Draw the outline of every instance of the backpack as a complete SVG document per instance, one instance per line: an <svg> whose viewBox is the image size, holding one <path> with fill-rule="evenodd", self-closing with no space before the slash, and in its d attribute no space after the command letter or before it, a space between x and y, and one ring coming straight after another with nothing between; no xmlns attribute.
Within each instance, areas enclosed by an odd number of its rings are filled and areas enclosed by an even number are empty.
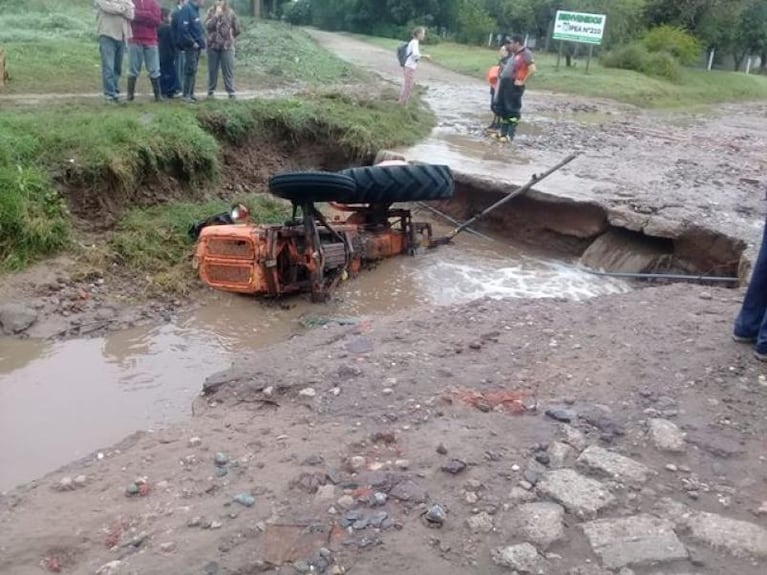
<svg viewBox="0 0 767 575"><path fill-rule="evenodd" d="M407 60L411 53L408 50L409 43L405 42L398 47L396 51L398 60L401 67L404 67Z"/></svg>

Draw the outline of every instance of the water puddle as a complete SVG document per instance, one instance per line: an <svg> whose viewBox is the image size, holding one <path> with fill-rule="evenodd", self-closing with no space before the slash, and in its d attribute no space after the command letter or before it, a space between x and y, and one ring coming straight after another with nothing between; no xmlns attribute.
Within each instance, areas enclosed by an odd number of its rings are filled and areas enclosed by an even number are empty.
<svg viewBox="0 0 767 575"><path fill-rule="evenodd" d="M482 297L561 297L580 299L629 290L627 283L595 277L566 264L528 254L502 242L490 242L464 233L451 244L415 256L389 259L341 286L332 302L314 306L303 298L288 299L283 306L228 294L216 294L206 306L159 326L131 329L99 338L52 342L0 339L0 491L40 476L68 462L109 445L136 430L162 427L189 414L192 399L198 394L204 377L229 366L238 356L304 332L310 324L329 317L381 317L403 309L455 303ZM451 229L433 222L438 236Z"/></svg>

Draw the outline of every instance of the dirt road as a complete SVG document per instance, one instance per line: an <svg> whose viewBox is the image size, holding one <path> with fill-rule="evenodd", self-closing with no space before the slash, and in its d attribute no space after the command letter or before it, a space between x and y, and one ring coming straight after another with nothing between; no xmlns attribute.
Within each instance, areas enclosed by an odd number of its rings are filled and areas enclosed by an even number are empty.
<svg viewBox="0 0 767 575"><path fill-rule="evenodd" d="M0 497L0 574L19 575L53 572L106 575L298 573L632 575L762 575L767 559L767 368L753 359L749 348L728 338L741 292L676 284L576 302L560 299L480 300L458 305L417 307L388 317L362 318L353 325L330 325L240 359L231 369L207 379L190 419L158 432L138 434ZM723 107L723 116L713 119L659 116L612 105L530 92L527 99L531 129L514 147L500 149L478 137L479 113L468 117L458 108L486 97L480 84L425 65L420 78L430 80L429 95L442 123L429 142L413 150L436 161L454 153L464 167L492 173L492 178L518 182L542 164L579 144L588 148L579 164L542 191L588 198L610 207L612 217L640 214L656 221L704 223L741 237L755 237L763 208L758 184L729 181L759 176L764 149L763 110L758 106ZM395 75L393 55L341 36L315 33L322 42L356 62ZM589 124L582 114L597 114L601 121Z"/></svg>
<svg viewBox="0 0 767 575"><path fill-rule="evenodd" d="M491 180L519 185L575 150L583 154L569 167L535 187L555 197L597 202L611 211L614 222L638 213L644 220L641 226L673 228L693 223L755 243L764 220L767 159L767 103L729 104L697 110L645 111L608 100L597 100L535 91L535 79L525 96L521 134L510 148L485 139L480 130L490 122L487 87L483 82L424 62L418 69L417 82L426 88L426 99L439 117L439 126L427 141L408 151L408 156L425 161L449 163L455 170ZM309 33L323 46L356 65L377 72L388 80L399 82L401 71L392 52L343 35L313 30Z"/></svg>

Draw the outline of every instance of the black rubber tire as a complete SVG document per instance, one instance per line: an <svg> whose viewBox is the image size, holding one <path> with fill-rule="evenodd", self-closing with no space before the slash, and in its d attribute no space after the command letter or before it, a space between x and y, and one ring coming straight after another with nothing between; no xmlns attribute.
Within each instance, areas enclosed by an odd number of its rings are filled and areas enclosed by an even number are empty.
<svg viewBox="0 0 767 575"><path fill-rule="evenodd" d="M419 164L388 166L370 166L346 169L339 173L349 176L357 185L353 203L386 203L443 200L453 197L455 184L450 167L443 165Z"/></svg>
<svg viewBox="0 0 767 575"><path fill-rule="evenodd" d="M355 202L356 190L356 183L350 176L341 173L317 171L307 171L305 172L287 172L272 176L269 181L269 189L272 194L299 204L306 201L315 202L330 202L351 203Z"/></svg>

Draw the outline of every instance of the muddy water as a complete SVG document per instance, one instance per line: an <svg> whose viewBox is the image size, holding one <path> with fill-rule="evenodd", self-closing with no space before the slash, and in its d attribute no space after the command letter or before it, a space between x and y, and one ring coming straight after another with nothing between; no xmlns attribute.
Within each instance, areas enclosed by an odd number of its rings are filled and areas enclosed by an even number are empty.
<svg viewBox="0 0 767 575"><path fill-rule="evenodd" d="M353 321L365 316L381 316L416 306L449 304L481 297L564 297L579 299L628 290L627 284L588 275L569 265L525 254L501 242L491 242L463 233L454 244L416 255L388 260L342 286L333 301L325 305L310 305L304 298L291 299L285 307L227 294L214 294L210 302L190 314L154 327L127 330L99 338L55 342L0 340L0 490L34 478L110 444L138 429L155 429L190 413L190 405L206 376L229 366L238 355L286 339L330 318ZM436 233L446 233L450 228L437 226Z"/></svg>

